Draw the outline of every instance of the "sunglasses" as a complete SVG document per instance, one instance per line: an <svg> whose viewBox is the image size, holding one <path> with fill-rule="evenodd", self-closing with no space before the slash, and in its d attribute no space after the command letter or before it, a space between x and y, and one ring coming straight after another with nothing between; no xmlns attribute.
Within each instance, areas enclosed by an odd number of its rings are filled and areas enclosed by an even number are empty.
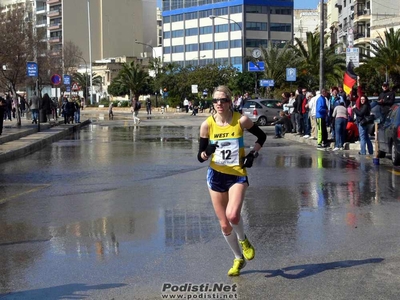
<svg viewBox="0 0 400 300"><path fill-rule="evenodd" d="M218 103L219 100L220 102L221 103L226 103L230 101L230 99L226 98L222 98L218 99L213 99L212 102L214 103Z"/></svg>

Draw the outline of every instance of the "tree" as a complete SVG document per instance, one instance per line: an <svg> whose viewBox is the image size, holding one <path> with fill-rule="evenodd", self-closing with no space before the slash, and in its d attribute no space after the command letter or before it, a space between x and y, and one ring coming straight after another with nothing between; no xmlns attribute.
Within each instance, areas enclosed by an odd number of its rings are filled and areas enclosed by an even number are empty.
<svg viewBox="0 0 400 300"><path fill-rule="evenodd" d="M123 88L129 89L131 96L134 95L138 100L140 94L148 92L149 88L149 76L147 70L145 70L141 64L140 64L133 61L129 63L124 63L122 68L119 73L115 79L115 84L119 84Z"/></svg>
<svg viewBox="0 0 400 300"><path fill-rule="evenodd" d="M76 68L82 60L82 52L80 48L75 44L71 41L66 41L64 46L63 49L63 55L64 69L67 75L68 74L73 74L76 69Z"/></svg>
<svg viewBox="0 0 400 300"><path fill-rule="evenodd" d="M87 73L81 73L75 72L72 76L73 81L77 83L81 88L83 90L84 98L85 99L87 99L88 87L88 83L90 83L90 75ZM92 85L95 86L101 86L102 82L102 77L98 75L95 74L97 73L92 73Z"/></svg>
<svg viewBox="0 0 400 300"><path fill-rule="evenodd" d="M295 38L297 44L291 47L294 49L296 56L299 60L298 69L298 84L307 88L315 90L319 88L320 51L320 37L319 33L306 32L306 43L304 44L299 38ZM346 68L344 55L335 54L335 47L331 46L324 46L324 82L329 86L336 86L342 83L344 71Z"/></svg>
<svg viewBox="0 0 400 300"><path fill-rule="evenodd" d="M392 27L388 30L384 32L384 37L380 36L375 43L369 43L371 49L372 57L366 60L368 65L369 64L378 71L382 75L386 75L386 72L392 81L395 89L400 88L400 28L396 32Z"/></svg>
<svg viewBox="0 0 400 300"><path fill-rule="evenodd" d="M35 61L39 53L41 36L37 36L31 22L29 22L28 11L25 11L25 7L18 6L13 9L0 14L0 34L2 44L0 48L0 87L4 90L12 93L15 106L17 106L18 101L16 92L18 88L24 86L26 82L26 64L30 61ZM19 110L17 110L17 125L21 126L21 120Z"/></svg>

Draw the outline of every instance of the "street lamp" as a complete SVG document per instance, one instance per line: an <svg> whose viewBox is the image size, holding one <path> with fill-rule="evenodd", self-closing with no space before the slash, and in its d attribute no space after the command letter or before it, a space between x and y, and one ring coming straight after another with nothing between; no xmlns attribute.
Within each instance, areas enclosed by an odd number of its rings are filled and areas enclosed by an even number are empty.
<svg viewBox="0 0 400 300"><path fill-rule="evenodd" d="M90 0L87 0L88 19L88 25L89 43L89 52L90 70L90 91L91 89L90 98L90 103L93 104L93 78L92 73L93 75L92 68L92 55L91 36L91 27L90 8Z"/></svg>
<svg viewBox="0 0 400 300"><path fill-rule="evenodd" d="M135 43L138 44L140 44L151 48L152 50L153 55L153 59L156 58L156 53L154 47L148 44L141 42L140 42L136 39L135 38Z"/></svg>
<svg viewBox="0 0 400 300"><path fill-rule="evenodd" d="M209 18L212 19L219 18L234 22L239 28L241 32L242 36L241 41L242 39L242 45L241 49L242 55L242 72L244 72L245 66L245 46L244 31L243 27L238 23L234 20L230 18L226 17L213 15L209 15ZM230 38L229 39L230 41Z"/></svg>

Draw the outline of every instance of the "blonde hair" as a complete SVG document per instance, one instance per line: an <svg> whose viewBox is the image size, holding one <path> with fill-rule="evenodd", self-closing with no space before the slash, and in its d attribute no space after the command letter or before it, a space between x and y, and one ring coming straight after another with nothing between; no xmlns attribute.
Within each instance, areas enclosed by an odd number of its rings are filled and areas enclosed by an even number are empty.
<svg viewBox="0 0 400 300"><path fill-rule="evenodd" d="M217 87L216 87L213 92L213 98L216 91L217 93L217 91L225 93L226 97L232 101L232 93L230 89L227 86L221 85Z"/></svg>

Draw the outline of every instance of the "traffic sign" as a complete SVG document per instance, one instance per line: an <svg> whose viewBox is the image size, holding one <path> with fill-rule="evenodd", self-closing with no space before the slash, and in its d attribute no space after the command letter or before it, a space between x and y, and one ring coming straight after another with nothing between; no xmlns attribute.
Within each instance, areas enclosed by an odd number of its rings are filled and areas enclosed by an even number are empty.
<svg viewBox="0 0 400 300"><path fill-rule="evenodd" d="M354 67L359 67L359 48L346 48L346 66L348 65L351 60L354 65Z"/></svg>
<svg viewBox="0 0 400 300"><path fill-rule="evenodd" d="M27 76L30 77L38 77L38 66L36 62L27 62Z"/></svg>
<svg viewBox="0 0 400 300"><path fill-rule="evenodd" d="M260 86L263 87L274 87L274 80L272 79L263 79L261 80L260 81Z"/></svg>
<svg viewBox="0 0 400 300"><path fill-rule="evenodd" d="M296 81L297 75L297 69L295 68L286 68L286 81Z"/></svg>
<svg viewBox="0 0 400 300"><path fill-rule="evenodd" d="M57 74L55 74L51 77L51 81L53 85L59 85L61 82L61 76Z"/></svg>
<svg viewBox="0 0 400 300"><path fill-rule="evenodd" d="M265 66L264 62L260 61L256 63L250 62L248 62L248 71L251 72L258 72L263 71L265 70Z"/></svg>
<svg viewBox="0 0 400 300"><path fill-rule="evenodd" d="M72 85L72 91L78 91L79 89L79 87L77 83L75 81Z"/></svg>
<svg viewBox="0 0 400 300"><path fill-rule="evenodd" d="M64 79L63 84L68 86L71 85L71 76L69 75L63 75Z"/></svg>

